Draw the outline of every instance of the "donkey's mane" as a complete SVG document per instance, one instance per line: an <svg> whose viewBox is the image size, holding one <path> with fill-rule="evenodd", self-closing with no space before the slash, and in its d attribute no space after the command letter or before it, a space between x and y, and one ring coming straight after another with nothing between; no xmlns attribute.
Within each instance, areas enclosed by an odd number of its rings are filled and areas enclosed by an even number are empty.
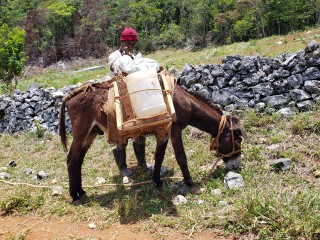
<svg viewBox="0 0 320 240"><path fill-rule="evenodd" d="M202 93L200 92L187 92L187 91L183 89L184 91L188 93L194 97L198 100L206 104L207 105L208 105L215 110L221 114L223 114L223 113L220 107L211 99L210 99Z"/></svg>

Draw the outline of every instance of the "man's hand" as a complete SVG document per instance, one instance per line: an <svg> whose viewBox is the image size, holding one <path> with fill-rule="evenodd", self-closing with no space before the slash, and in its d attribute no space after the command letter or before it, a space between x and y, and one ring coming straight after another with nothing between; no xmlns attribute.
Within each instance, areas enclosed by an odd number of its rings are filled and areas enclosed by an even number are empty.
<svg viewBox="0 0 320 240"><path fill-rule="evenodd" d="M113 63L111 69L114 73L116 75L114 76L118 76L118 72L119 73L115 63Z"/></svg>

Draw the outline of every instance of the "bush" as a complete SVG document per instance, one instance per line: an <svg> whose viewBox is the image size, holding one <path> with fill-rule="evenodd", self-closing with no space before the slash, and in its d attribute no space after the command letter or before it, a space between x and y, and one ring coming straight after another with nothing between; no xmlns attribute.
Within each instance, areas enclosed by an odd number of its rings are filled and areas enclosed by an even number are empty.
<svg viewBox="0 0 320 240"><path fill-rule="evenodd" d="M185 43L185 37L181 30L179 26L173 23L172 22L160 35L160 36L155 38L157 43L158 47L163 46L161 47L166 47L170 46L178 48L183 47Z"/></svg>
<svg viewBox="0 0 320 240"><path fill-rule="evenodd" d="M10 30L7 24L3 24L0 28L0 80L4 82L7 87L9 86L12 91L12 87L16 88L16 81L13 86L13 81L16 76L20 75L24 67L25 61L23 48L25 39L25 31L20 29L16 27L12 30Z"/></svg>

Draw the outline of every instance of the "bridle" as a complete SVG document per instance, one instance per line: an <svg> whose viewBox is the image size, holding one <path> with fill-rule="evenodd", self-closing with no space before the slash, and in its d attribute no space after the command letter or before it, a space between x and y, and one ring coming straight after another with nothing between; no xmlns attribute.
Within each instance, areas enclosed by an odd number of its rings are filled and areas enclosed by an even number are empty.
<svg viewBox="0 0 320 240"><path fill-rule="evenodd" d="M215 150L217 155L218 159L229 157L235 154L236 153L241 152L241 147L237 150L235 150L234 129L233 128L232 118L231 117L229 122L230 126L230 129L232 140L233 147L231 152L226 154L223 154L219 152L219 140L221 135L225 128L228 121L226 115L222 115L219 126L217 135L214 139L211 135L210 144L210 150Z"/></svg>

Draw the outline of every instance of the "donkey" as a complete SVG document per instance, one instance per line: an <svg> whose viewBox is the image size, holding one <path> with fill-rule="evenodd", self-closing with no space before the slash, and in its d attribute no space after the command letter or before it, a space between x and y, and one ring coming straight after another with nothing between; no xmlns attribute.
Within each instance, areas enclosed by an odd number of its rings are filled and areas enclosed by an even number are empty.
<svg viewBox="0 0 320 240"><path fill-rule="evenodd" d="M182 130L190 125L210 134L212 137L210 143L210 149L214 149L218 157L222 158L228 169L238 168L241 163L241 145L242 137L248 139L247 135L241 130L239 117L226 117L223 113L221 109L210 100L206 100L202 97L191 94L184 90L179 86L175 86L173 93L173 102L176 113L176 120L172 125L170 136L167 136L161 142L157 141L156 148L154 156L155 164L152 178L157 187L161 187L162 183L160 176L160 172L169 138L170 137L176 159L182 172L185 184L191 187L192 192L196 194L201 194L199 186L193 181L189 171L182 138ZM106 82L88 86L79 90L68 98L65 98L62 102L59 121L59 134L65 151L67 151L67 143L65 121L65 109L66 107L71 120L72 126L73 138L67 158L67 164L69 180L69 192L75 204L79 203L80 199L85 195L82 185L81 169L85 155L97 135L107 133L107 116L101 109L102 105L107 101L110 83Z"/></svg>

